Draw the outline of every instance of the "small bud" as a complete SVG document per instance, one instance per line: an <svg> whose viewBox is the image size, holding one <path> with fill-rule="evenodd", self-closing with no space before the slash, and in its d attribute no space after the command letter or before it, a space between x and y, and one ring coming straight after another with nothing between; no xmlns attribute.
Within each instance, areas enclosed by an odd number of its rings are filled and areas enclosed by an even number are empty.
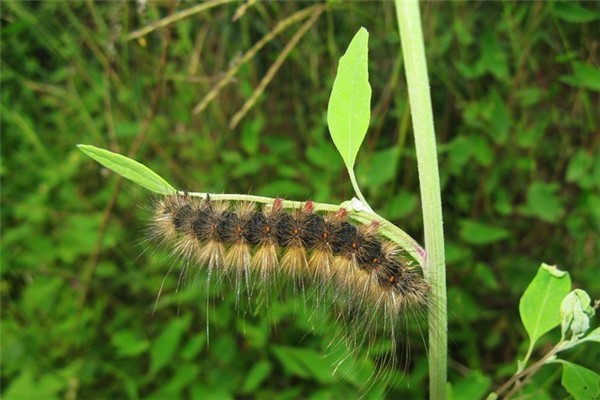
<svg viewBox="0 0 600 400"><path fill-rule="evenodd" d="M306 213L312 213L314 209L314 202L312 201L307 201L304 205L302 211Z"/></svg>
<svg viewBox="0 0 600 400"><path fill-rule="evenodd" d="M278 212L282 211L283 207L281 198L275 198L273 204L273 212Z"/></svg>

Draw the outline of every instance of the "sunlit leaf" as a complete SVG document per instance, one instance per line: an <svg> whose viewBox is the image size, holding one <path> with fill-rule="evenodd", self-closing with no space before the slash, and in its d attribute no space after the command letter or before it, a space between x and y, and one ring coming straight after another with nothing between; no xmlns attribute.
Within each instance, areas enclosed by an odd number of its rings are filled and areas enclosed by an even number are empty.
<svg viewBox="0 0 600 400"><path fill-rule="evenodd" d="M561 321L560 310L560 306L563 299L570 291L571 283L569 274L559 270L554 266L542 264L534 278L525 291L520 301L519 308L521 318L532 344L544 334L559 325Z"/></svg>
<svg viewBox="0 0 600 400"><path fill-rule="evenodd" d="M85 145L81 144L76 146L87 155L107 168L147 189L156 193L165 195L175 193L176 189L172 187L169 183L149 168L138 162L122 155L90 145Z"/></svg>
<svg viewBox="0 0 600 400"><path fill-rule="evenodd" d="M368 33L365 28L361 28L351 42L345 54L341 57L329 102L327 116L329 129L334 143L342 157L349 171L352 171L358 151L366 134L369 125L370 115L371 88L368 81Z"/></svg>

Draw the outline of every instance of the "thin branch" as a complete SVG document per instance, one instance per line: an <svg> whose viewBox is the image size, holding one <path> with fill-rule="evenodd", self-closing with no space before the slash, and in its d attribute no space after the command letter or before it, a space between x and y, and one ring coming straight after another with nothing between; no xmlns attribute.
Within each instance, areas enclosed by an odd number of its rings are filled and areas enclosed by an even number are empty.
<svg viewBox="0 0 600 400"><path fill-rule="evenodd" d="M131 33L125 39L128 41L144 36L157 29L164 28L178 21L214 7L234 1L232 0L215 0L208 2L202 3L175 14L172 14L160 20L154 22L145 27Z"/></svg>
<svg viewBox="0 0 600 400"><path fill-rule="evenodd" d="M264 91L266 87L271 81L278 71L290 52L298 43L304 35L316 21L321 14L325 9L324 5L316 9L316 10L309 20L304 23L281 52L275 61L271 66L249 99L244 104L238 112L233 116L229 125L229 129L234 129L255 103L258 98Z"/></svg>
<svg viewBox="0 0 600 400"><path fill-rule="evenodd" d="M237 73L241 67L251 59L268 43L283 31L293 24L313 14L318 9L322 7L321 3L314 6L308 7L293 14L289 17L279 22L274 29L261 38L258 42L241 57L240 61L230 68L224 76L215 86L193 109L193 114L197 114L204 110L208 105L217 95L223 87L229 83Z"/></svg>
<svg viewBox="0 0 600 400"><path fill-rule="evenodd" d="M495 394L499 397L505 392L512 387L505 397L507 399L516 393L516 391L523 387L528 380L559 351L560 346L562 345L563 341L561 340L555 347L539 360L520 372L514 374L511 378L495 391Z"/></svg>

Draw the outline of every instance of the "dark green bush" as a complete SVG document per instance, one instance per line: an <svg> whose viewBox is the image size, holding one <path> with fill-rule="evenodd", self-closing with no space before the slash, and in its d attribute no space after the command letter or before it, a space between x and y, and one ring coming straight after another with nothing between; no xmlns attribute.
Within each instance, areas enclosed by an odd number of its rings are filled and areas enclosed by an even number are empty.
<svg viewBox="0 0 600 400"><path fill-rule="evenodd" d="M352 398L365 381L374 361L348 366L346 376L331 377L336 350L327 349L331 337L326 320L315 319L295 307L292 298L274 304L270 317L237 313L227 287L214 288L207 314L205 284L187 285L176 294L179 265L143 241L150 199L139 187L123 182L83 156L74 145L87 142L135 157L182 188L200 191L246 193L338 203L352 196L352 188L327 131L325 112L338 58L360 25L370 30L370 79L373 90L371 127L359 157L357 177L373 207L417 238L422 238L415 156L393 3L327 3L327 9L294 47L269 85L234 130L228 125L305 20L290 26L251 58L200 114L191 111L246 51L285 18L316 3L279 2L254 4L235 22L232 17L242 4L220 5L133 40L126 40L131 32L196 4L151 3L142 12L133 2L2 2L1 128L2 132L2 396L8 398L307 398ZM598 24L600 9L596 3L431 3L421 3L439 147L447 252L450 325L450 381L464 393L477 380L501 383L514 372L514 360L528 348L517 310L519 298L542 261L569 271L574 284L599 298L600 202ZM422 398L426 394L427 360L421 339L415 337L406 371L398 371L391 379L405 378L388 396ZM558 376L548 369L535 376L536 398L565 396ZM597 345L568 355L590 369L600 355ZM383 382L370 389L371 397L383 397ZM206 320L210 321L210 342L207 346ZM164 277L163 294L153 310Z"/></svg>

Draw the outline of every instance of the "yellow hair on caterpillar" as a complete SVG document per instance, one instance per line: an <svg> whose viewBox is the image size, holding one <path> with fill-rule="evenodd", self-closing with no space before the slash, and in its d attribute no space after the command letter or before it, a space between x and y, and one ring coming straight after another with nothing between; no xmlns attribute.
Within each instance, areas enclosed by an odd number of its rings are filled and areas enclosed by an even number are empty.
<svg viewBox="0 0 600 400"><path fill-rule="evenodd" d="M171 244L175 255L223 275L232 277L236 283L238 295L244 280L248 291L250 279L261 285L269 286L283 276L303 287L306 281L318 288L334 291L351 303L359 305L366 302L370 307L381 308L386 314L385 319L390 320L408 308L418 309L427 305L428 286L420 272L397 245L378 236L378 223L356 226L349 222L345 209L323 215L313 212L312 202L306 202L303 207L286 212L277 198L272 205L259 208L253 203L239 201L233 208L229 202L204 200L184 195L170 195L156 202L152 225L152 235L161 244Z"/></svg>

